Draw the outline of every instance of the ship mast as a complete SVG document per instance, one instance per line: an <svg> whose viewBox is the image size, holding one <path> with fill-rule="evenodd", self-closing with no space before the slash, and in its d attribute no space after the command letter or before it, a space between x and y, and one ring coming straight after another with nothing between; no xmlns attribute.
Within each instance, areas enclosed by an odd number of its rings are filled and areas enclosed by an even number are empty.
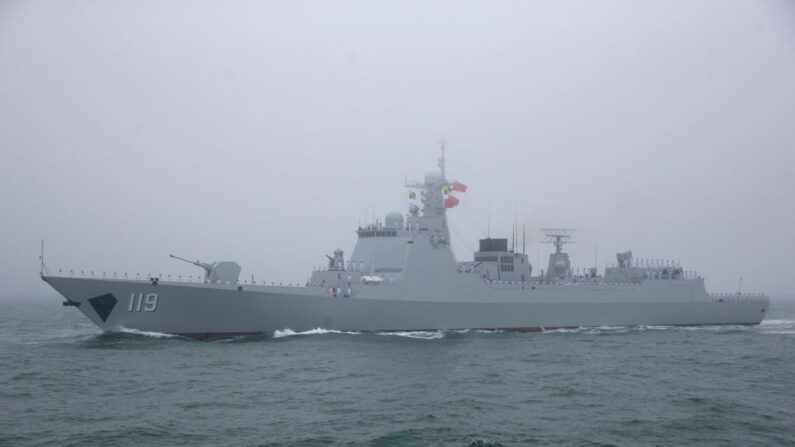
<svg viewBox="0 0 795 447"><path fill-rule="evenodd" d="M409 223L420 224L420 228L426 229L435 232L446 234L448 231L446 220L446 209L445 194L449 194L451 186L448 183L446 176L446 160L445 155L446 141L440 139L440 156L438 159L438 170L428 171L423 181L407 182L405 187L419 190L419 199L422 203L421 216L409 217ZM410 190L410 195L413 199L413 194ZM418 211L415 206L415 213Z"/></svg>
<svg viewBox="0 0 795 447"><path fill-rule="evenodd" d="M427 218L434 218L439 217L444 220L445 212L443 189L449 186L446 179L445 140L440 140L441 155L438 161L439 177L434 176L430 177L426 175L425 182L416 181L412 183L406 182L405 185L408 188L414 188L422 191L420 200L423 204L423 216Z"/></svg>
<svg viewBox="0 0 795 447"><path fill-rule="evenodd" d="M570 240L571 238L571 234L574 230L573 229L555 228L545 228L541 230L545 233L546 239L542 242L553 244L556 250L556 254L562 253L562 248L564 244L569 244L574 243Z"/></svg>
<svg viewBox="0 0 795 447"><path fill-rule="evenodd" d="M571 238L572 229L556 228L544 228L543 231L546 239L542 242L554 244L555 252L550 255L546 276L552 278L564 278L568 276L571 269L569 257L567 253L562 252L563 245L572 243Z"/></svg>

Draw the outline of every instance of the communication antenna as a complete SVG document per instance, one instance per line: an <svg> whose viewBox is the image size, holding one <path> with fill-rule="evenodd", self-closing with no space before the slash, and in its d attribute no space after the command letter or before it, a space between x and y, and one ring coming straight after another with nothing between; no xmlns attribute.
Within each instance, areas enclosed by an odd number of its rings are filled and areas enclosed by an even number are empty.
<svg viewBox="0 0 795 447"><path fill-rule="evenodd" d="M488 212L487 229L487 238L490 238L490 227L491 209L491 202L489 202Z"/></svg>
<svg viewBox="0 0 795 447"><path fill-rule="evenodd" d="M441 150L441 157L439 161L439 165L441 172L442 180L445 184L446 182L445 161L445 148L446 142L444 138L442 138L439 142Z"/></svg>
<svg viewBox="0 0 795 447"><path fill-rule="evenodd" d="M40 276L44 276L44 242L42 238L41 243L41 251L40 256L39 258L41 263L40 268Z"/></svg>
<svg viewBox="0 0 795 447"><path fill-rule="evenodd" d="M526 237L525 224L523 224L523 231L522 248L522 252L523 258L525 255L526 241Z"/></svg>
<svg viewBox="0 0 795 447"><path fill-rule="evenodd" d="M597 261L597 247L598 239L598 235L595 231L594 251L594 267L597 268L598 268Z"/></svg>
<svg viewBox="0 0 795 447"><path fill-rule="evenodd" d="M739 280L738 295L741 295L742 293L742 276L740 276Z"/></svg>
<svg viewBox="0 0 795 447"><path fill-rule="evenodd" d="M541 242L537 243L537 262L536 266L539 267L540 267L540 243Z"/></svg>
<svg viewBox="0 0 795 447"><path fill-rule="evenodd" d="M511 248L511 251L516 252L516 236L519 231L519 225L517 222L519 221L518 217L519 211L517 211L518 207L515 199L513 202L513 248Z"/></svg>

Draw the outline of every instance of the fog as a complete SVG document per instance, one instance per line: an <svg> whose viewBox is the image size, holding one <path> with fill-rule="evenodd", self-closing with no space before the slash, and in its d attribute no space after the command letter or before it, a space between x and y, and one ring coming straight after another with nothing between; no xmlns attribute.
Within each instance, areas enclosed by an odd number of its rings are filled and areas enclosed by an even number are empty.
<svg viewBox="0 0 795 447"><path fill-rule="evenodd" d="M736 291L741 276L744 291L782 294L795 292L795 210L795 4L791 1L733 1L391 2L125 1L1 1L0 12L0 294L4 296L54 297L56 293L38 278L40 240L44 239L49 270L198 275L202 270L168 258L169 253L206 261L235 259L243 268L241 278L302 284L336 247L352 253L357 225L383 219L387 211L408 211L405 183L436 167L440 140L446 140L448 177L470 186L459 206L447 212L457 259L469 261L480 237L510 237L515 221L526 228L526 249L536 272L545 266L551 245L538 245L544 226L572 228L574 244L567 246L575 268L614 263L616 252L632 249L636 257L672 259L705 276L708 292Z"/></svg>

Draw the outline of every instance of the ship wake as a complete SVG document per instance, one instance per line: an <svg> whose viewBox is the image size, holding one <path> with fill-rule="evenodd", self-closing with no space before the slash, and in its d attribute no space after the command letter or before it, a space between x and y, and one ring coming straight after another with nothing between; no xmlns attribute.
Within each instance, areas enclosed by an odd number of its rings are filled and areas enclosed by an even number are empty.
<svg viewBox="0 0 795 447"><path fill-rule="evenodd" d="M316 328L305 331L299 331L297 332L285 327L283 330L278 330L274 331L273 338L282 338L291 336L308 335L315 335L338 334L344 334L355 335L360 334L360 332L348 331L331 330L322 328Z"/></svg>
<svg viewBox="0 0 795 447"><path fill-rule="evenodd" d="M355 335L372 334L426 340L436 340L445 338L446 334L465 334L469 333L486 334L501 334L507 332L522 332L550 334L564 334L568 333L591 334L622 334L630 332L661 331L716 331L720 332L730 330L752 330L753 326L741 325L714 325L692 326L664 325L644 325L636 326L604 325L564 328L540 328L534 331L489 330L481 329L437 330L377 331L344 331L321 328L316 328L304 331L295 331L289 328L277 330L273 333L273 338L280 338L296 336L339 334ZM757 328L758 332L773 334L795 334L795 320L765 320ZM125 330L130 333L154 336L171 336L166 334L142 332L134 330Z"/></svg>
<svg viewBox="0 0 795 447"><path fill-rule="evenodd" d="M795 334L795 320L763 320L760 324L761 332L768 334Z"/></svg>
<svg viewBox="0 0 795 447"><path fill-rule="evenodd" d="M416 339L434 340L443 338L446 331L379 331L373 332L343 331L320 328L316 328L305 331L295 331L289 328L274 331L273 338L282 338L294 336L324 335L333 334L360 335L368 333L377 335L402 337ZM466 331L456 331L459 332L468 332Z"/></svg>
<svg viewBox="0 0 795 447"><path fill-rule="evenodd" d="M379 335L394 336L410 338L417 339L424 339L428 340L441 339L445 335L443 331L396 331L392 332L388 331L386 332L378 332Z"/></svg>
<svg viewBox="0 0 795 447"><path fill-rule="evenodd" d="M158 332L142 331L137 329L127 328L122 326L112 332L115 332L143 336L155 338L160 338L179 337L179 335L174 334L170 334Z"/></svg>

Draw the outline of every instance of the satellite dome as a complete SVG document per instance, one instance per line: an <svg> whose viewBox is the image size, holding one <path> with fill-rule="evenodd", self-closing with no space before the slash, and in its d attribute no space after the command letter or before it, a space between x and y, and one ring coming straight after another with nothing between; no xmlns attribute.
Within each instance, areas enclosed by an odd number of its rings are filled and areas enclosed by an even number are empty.
<svg viewBox="0 0 795 447"><path fill-rule="evenodd" d="M385 218L385 224L386 228L402 228L404 223L404 219L401 213L395 211L387 214Z"/></svg>
<svg viewBox="0 0 795 447"><path fill-rule="evenodd" d="M564 261L560 260L559 260L555 262L554 267L556 271L556 272L561 273L565 271L566 269L566 265Z"/></svg>
<svg viewBox="0 0 795 447"><path fill-rule="evenodd" d="M426 171L425 176L425 183L428 184L432 184L439 183L441 180L441 172L438 170L429 170L431 171Z"/></svg>

